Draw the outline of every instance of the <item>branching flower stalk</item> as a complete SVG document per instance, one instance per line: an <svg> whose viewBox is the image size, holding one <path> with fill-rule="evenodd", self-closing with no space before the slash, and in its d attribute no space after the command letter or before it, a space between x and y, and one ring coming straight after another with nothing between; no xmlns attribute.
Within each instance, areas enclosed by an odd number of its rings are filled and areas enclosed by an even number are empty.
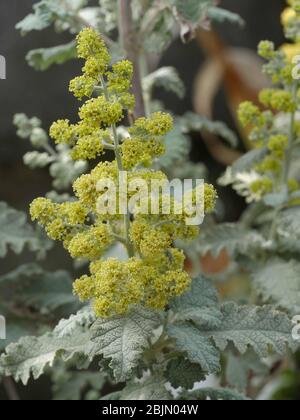
<svg viewBox="0 0 300 420"><path fill-rule="evenodd" d="M191 278L184 270L185 257L183 252L174 246L176 239L188 241L197 237L200 229L196 226L189 226L186 222L186 216L190 216L189 209L184 208L184 212L179 215L174 197L168 196L172 204L170 215L164 212L164 191L159 192L159 214L148 212L153 199L150 191L146 192L140 191L140 202L146 204L146 211L136 208L129 210L127 201L125 210L119 200L114 212L100 213L98 204L105 196L108 181L117 186L116 193L120 199L122 177L134 182L136 187L134 192L127 186L129 198L140 189L139 182L143 180L150 188L155 181L163 185L167 182L167 177L163 172L152 170L153 161L164 153L163 136L172 129L172 118L167 114L158 112L147 118L142 117L135 120L132 126L128 128L128 136L120 139L116 126L124 117L126 111L131 112L135 105L134 96L130 93L133 67L130 61L124 60L116 63L110 68L110 57L103 41L94 29L85 29L78 35L78 56L86 60L82 75L71 81L70 89L79 100L85 97L92 98L94 87L100 84L102 93L96 98L88 99L79 110L80 122L72 125L68 120L60 120L53 124L50 130L50 136L58 143L67 143L72 149L73 159L81 159L92 160L103 155L107 146L114 149L115 157L114 162L100 162L90 173L77 179L73 186L77 201L58 204L46 199L41 198L34 201L31 206L31 217L44 226L49 237L54 240L61 240L73 258L84 258L90 261L90 276L86 275L75 281L74 290L81 300L92 300L95 312L98 316L107 317L126 313L132 305L140 304L146 307L164 309L172 297L179 296L187 290L191 283ZM102 256L117 240L126 246L129 259L125 262L112 258L105 260ZM206 212L212 211L215 205L216 193L212 185L205 185L203 203ZM197 190L187 193L194 200L193 195L197 194Z"/></svg>
<svg viewBox="0 0 300 420"><path fill-rule="evenodd" d="M129 258L134 257L134 248L130 238L130 215L129 210L127 205L126 211L124 217L124 226L125 238L119 238L121 243L125 244ZM111 127L113 138L113 144L114 144L113 148L118 166L119 173L128 173L124 169L122 161L122 157L120 151L120 145L117 130L115 122ZM106 82L103 76L104 75L100 75L101 84L106 99L109 103L110 97L109 92L107 88Z"/></svg>

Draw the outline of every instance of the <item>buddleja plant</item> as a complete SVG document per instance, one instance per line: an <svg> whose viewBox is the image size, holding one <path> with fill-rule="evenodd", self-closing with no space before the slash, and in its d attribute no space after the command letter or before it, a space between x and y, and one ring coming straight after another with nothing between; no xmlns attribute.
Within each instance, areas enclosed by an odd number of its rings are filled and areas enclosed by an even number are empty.
<svg viewBox="0 0 300 420"><path fill-rule="evenodd" d="M162 138L172 126L172 118L167 114L159 112L147 117L134 119L123 136L118 135L116 126L134 106L134 98L129 92L133 70L130 61L120 61L110 66L110 57L101 37L93 29L85 29L78 37L78 55L86 60L83 70L84 75L69 84L76 97L92 96L92 84L96 89L96 97L85 102L79 110L80 121L74 125L65 120L59 120L51 126L50 134L57 143L67 143L74 159L93 159L108 149L115 153L115 161L101 162L89 173L78 178L74 183L75 199L61 204L41 197L31 204L31 216L43 226L51 239L60 240L74 258L82 257L90 261L89 273L74 282L73 289L82 301L92 301L68 319L61 320L52 331L40 336L22 338L18 343L9 345L0 359L0 371L2 375L10 375L26 384L31 374L36 380L48 369L60 361L78 368L86 368L94 361L100 365L99 383L94 375L85 379L87 384L94 383L94 398L105 383L119 384L118 390L103 399L244 399L241 395L226 389L193 389L195 383L204 380L207 375L221 373L221 354L231 341L239 353L244 353L251 347L260 358L269 356L271 351L283 355L290 340L291 324L288 316L269 307L241 306L234 303L219 303L216 291L210 281L200 277L193 280L183 269L184 253L175 245L176 239L191 240L198 235L198 227L187 226L184 215L179 215L174 211L167 215L154 215L133 210L124 214L118 207L116 213L104 216L99 210L97 203L104 193L102 180L111 180L118 185L120 173L127 173L128 178L144 180L147 184L152 180L166 180L164 173L151 168L152 160L164 153ZM105 250L116 241L122 243L127 253L125 261L105 256ZM214 209L216 194L213 186L205 185L202 205L207 213ZM149 196L141 195L141 201L149 200Z"/></svg>

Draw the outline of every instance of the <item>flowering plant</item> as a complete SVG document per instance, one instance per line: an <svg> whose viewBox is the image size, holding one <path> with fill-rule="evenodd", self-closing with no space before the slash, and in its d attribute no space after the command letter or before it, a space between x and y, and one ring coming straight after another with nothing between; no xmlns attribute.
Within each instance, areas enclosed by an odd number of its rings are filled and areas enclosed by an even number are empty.
<svg viewBox="0 0 300 420"><path fill-rule="evenodd" d="M54 398L69 399L67 389L72 383L75 391L71 398L136 400L173 399L244 399L257 396L265 382L270 380L275 362L293 363L287 356L289 346L294 351L291 316L298 312L298 295L294 293L298 276L296 224L300 185L292 172L298 144L297 139L298 81L292 78L293 67L289 53L293 45L277 51L271 43L262 42L259 53L269 61L265 68L277 86L260 93L263 110L248 101L240 107L241 124L251 127L250 137L255 148L229 168L221 182L234 186L251 203L240 223L196 226L186 221L196 215L198 207L206 215L215 211L217 196L216 188L207 183L195 185L181 197L184 205L180 206L176 194L165 188L174 173L174 165L182 165L181 179L187 174L203 174L203 169L188 162L187 129L210 129L234 143L235 137L224 125L213 123L193 114L174 118L151 98L153 86L159 82L180 94L182 84L176 72L168 70L166 78L159 70L141 77L139 63L149 48L148 37L158 37L161 50L170 42L174 20L179 24L183 38L192 36L198 25L215 18L240 21L238 17L216 7L215 2L181 1L147 2L133 14L126 1L118 1L123 21L119 22L112 8L116 2L100 1L101 9L85 10L86 2L65 1L58 7L57 0L44 0L35 6L35 12L17 26L24 32L42 29L54 23L56 28L78 34L76 43L29 53L28 60L37 67L44 68L74 56L74 51L84 62L82 73L70 82L70 90L81 103L78 122L61 119L52 124L48 137L38 119L19 114L15 117L18 133L40 151L29 152L23 160L33 168L49 166L55 191L34 200L30 207L31 219L39 223L35 229L25 221L25 217L1 202L0 256L5 256L8 245L18 254L27 245L42 258L53 245L53 241L59 241L74 260L82 275L75 280L66 272L49 273L36 264L28 264L0 278L0 289L8 301L0 304L1 312L9 318L8 332L17 326L17 333L8 337L7 346L0 357L0 374L5 385L8 377L27 384L32 375L35 380L48 373L52 377ZM224 301L213 283L215 279L207 278L199 267L199 257L210 252L217 256L224 250L231 262L230 269L221 275L226 282L236 273L246 275L247 287L253 277L253 293L243 296L243 304L232 295ZM288 36L297 42L298 2L292 0L290 9L283 17ZM117 56L118 47L110 35L117 26L128 60ZM139 52L132 48L132 24L143 36ZM217 386L208 388L203 384L209 375L215 375ZM194 263L192 271L187 269L187 256ZM101 36L95 28L102 25L106 36ZM290 221L289 230L283 228L287 216ZM140 26L139 21L146 9L147 15ZM71 184L74 194L66 193ZM13 299L7 291L14 290Z"/></svg>

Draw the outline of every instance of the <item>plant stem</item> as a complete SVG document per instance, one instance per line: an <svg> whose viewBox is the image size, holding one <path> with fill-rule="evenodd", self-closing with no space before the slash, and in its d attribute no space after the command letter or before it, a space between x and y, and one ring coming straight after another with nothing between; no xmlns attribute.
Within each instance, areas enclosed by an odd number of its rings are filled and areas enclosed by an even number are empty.
<svg viewBox="0 0 300 420"><path fill-rule="evenodd" d="M140 41L137 36L137 32L135 31L132 14L131 0L118 0L119 18L119 32L120 42L128 60L132 61L134 68L134 72L132 84L132 89L136 100L136 104L134 112L134 117L137 118L145 116L145 108L142 85L141 79L140 60Z"/></svg>
<svg viewBox="0 0 300 420"><path fill-rule="evenodd" d="M283 166L281 180L281 184L280 182L281 190L287 186L290 168L295 137L295 125L296 111L292 111L290 115L290 123L288 141L288 147L286 151ZM274 241L276 234L276 230L278 218L283 208L281 204L275 211L273 221L270 232L270 239ZM293 99L295 100L297 93L297 88L298 87L294 86L293 91Z"/></svg>
<svg viewBox="0 0 300 420"><path fill-rule="evenodd" d="M20 399L16 386L12 378L8 377L4 377L6 378L3 378L3 385L6 392L9 398L9 400L14 401L19 401Z"/></svg>
<svg viewBox="0 0 300 420"><path fill-rule="evenodd" d="M131 259L135 254L134 248L132 243L130 239L130 215L128 207L128 202L126 205L126 210L124 216L124 228L125 236L120 242L124 244L126 247L128 255ZM120 151L120 147L116 124L113 124L111 127L114 143L113 147L118 167L119 174L126 172L123 166L122 159ZM109 95L104 77L101 75L100 77L104 95L107 101L109 101Z"/></svg>

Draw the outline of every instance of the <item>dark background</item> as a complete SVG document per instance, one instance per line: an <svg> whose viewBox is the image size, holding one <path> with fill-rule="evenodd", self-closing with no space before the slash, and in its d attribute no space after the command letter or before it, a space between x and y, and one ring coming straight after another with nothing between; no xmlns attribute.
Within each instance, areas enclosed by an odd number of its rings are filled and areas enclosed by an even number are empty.
<svg viewBox="0 0 300 420"><path fill-rule="evenodd" d="M45 72L37 72L28 66L25 60L26 53L31 49L52 46L69 41L72 37L67 34L55 34L52 29L27 35L23 38L15 29L15 24L31 11L34 0L0 0L0 54L5 56L7 61L7 80L0 80L0 201L5 201L16 208L27 211L30 201L37 196L42 196L51 189L51 180L46 170L32 171L22 164L22 155L31 148L26 141L17 138L12 121L14 113L24 112L30 116L38 116L43 122L43 126L47 129L52 122L59 118L74 118L79 104L67 90L68 83L80 70L81 64L73 61L61 66L55 66ZM223 7L240 14L248 24L242 29L237 26L228 24L220 25L216 28L227 45L245 47L255 50L260 40L267 39L274 41L277 46L284 42L280 21L280 14L284 7L286 0L223 0ZM184 45L178 39L166 52L162 60L162 65L173 65L178 69L188 89L186 100L180 101L167 94L164 98L168 108L179 114L192 109L192 97L193 81L203 61L203 54L196 42ZM194 143L192 156L195 161L205 161L215 179L224 168L212 161L201 141L193 137ZM71 261L60 248L52 252L51 257L47 262L48 268L58 269L64 266L71 268ZM215 118L233 125L221 89L215 104ZM43 381L33 384L34 388L21 391L23 398L47 398L48 395ZM0 272L4 272L17 266L29 256L25 255L21 258L10 255L1 265ZM240 200L228 193L232 214L238 214L242 205Z"/></svg>

